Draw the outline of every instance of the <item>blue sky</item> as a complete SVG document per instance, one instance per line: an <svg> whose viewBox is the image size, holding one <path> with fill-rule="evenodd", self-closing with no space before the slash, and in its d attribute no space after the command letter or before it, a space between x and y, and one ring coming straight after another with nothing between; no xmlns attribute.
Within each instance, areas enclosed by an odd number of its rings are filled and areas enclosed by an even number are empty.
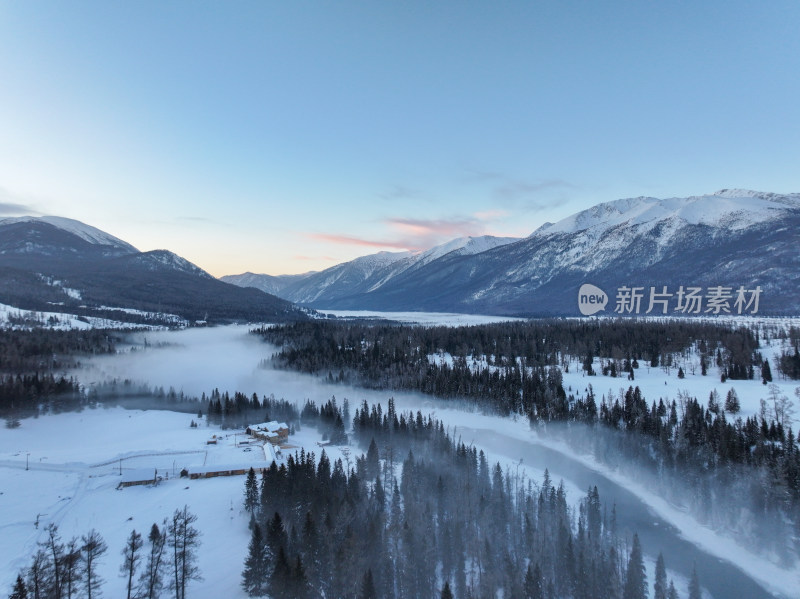
<svg viewBox="0 0 800 599"><path fill-rule="evenodd" d="M800 192L800 4L796 0L761 2L297 2L28 2L0 0L0 214L52 214L79 219L123 238L143 250L169 248L217 275L248 271L278 274L318 270L366 253L424 248L465 234L527 235L545 221L554 221L599 202L643 195L662 197L698 195L733 187L781 192Z"/></svg>

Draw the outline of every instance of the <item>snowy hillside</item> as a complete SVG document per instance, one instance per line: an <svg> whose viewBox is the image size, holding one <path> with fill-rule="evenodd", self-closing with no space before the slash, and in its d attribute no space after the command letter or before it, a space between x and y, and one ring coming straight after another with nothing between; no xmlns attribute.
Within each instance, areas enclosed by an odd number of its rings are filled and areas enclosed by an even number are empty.
<svg viewBox="0 0 800 599"><path fill-rule="evenodd" d="M638 285L645 290L667 287L672 293L681 286L744 288L763 291L759 314L791 315L800 313L800 253L800 193L784 195L742 190L722 190L712 194L682 198L632 198L603 203L553 224L545 224L524 240L498 240L491 238L457 240L423 253L399 259L365 280L363 276L332 276L356 267L358 260L326 270L284 290L284 297L325 310L362 310L455 312L521 316L578 315L578 288L589 281L614 298L618 288Z"/></svg>
<svg viewBox="0 0 800 599"><path fill-rule="evenodd" d="M319 305L359 293L372 293L391 283L402 274L406 278L410 273L446 258L475 255L517 241L515 238L486 236L458 238L424 251L380 252L357 258L351 261L334 266L323 271L288 277L275 277L268 275L235 275L222 277L221 280L243 287L253 287L273 293L292 302Z"/></svg>
<svg viewBox="0 0 800 599"><path fill-rule="evenodd" d="M459 255L474 255L501 246L517 241L517 238L488 236L472 237L466 237L458 238L415 255L415 264L422 265L429 263L453 252Z"/></svg>
<svg viewBox="0 0 800 599"><path fill-rule="evenodd" d="M142 253L132 259L145 267L152 270L170 270L198 276L209 279L214 279L214 277L199 267L174 253L167 250L153 250L153 251Z"/></svg>
<svg viewBox="0 0 800 599"><path fill-rule="evenodd" d="M558 234L572 234L585 231L597 239L604 233L621 225L638 228L640 232L650 231L660 223L672 221L678 224L705 225L711 227L736 230L783 217L787 211L800 209L800 194L779 195L745 190L722 190L713 194L686 198L659 199L650 197L624 199L603 203L568 217L556 223L547 223L535 231L531 236Z"/></svg>
<svg viewBox="0 0 800 599"><path fill-rule="evenodd" d="M54 226L62 230L77 236L87 242L98 245L109 245L126 251L132 253L139 252L135 247L124 241L99 229L76 220L62 217L52 216L43 216L39 217L29 216L20 217L0 218L0 226L18 223L28 223L43 222Z"/></svg>
<svg viewBox="0 0 800 599"><path fill-rule="evenodd" d="M305 319L307 313L276 297L253 289L245 289L221 282L188 260L168 250L140 252L131 245L93 227L71 219L47 216L0 219L0 303L35 312L58 312L68 315L153 324L149 315L169 312L183 321L281 320L288 318Z"/></svg>

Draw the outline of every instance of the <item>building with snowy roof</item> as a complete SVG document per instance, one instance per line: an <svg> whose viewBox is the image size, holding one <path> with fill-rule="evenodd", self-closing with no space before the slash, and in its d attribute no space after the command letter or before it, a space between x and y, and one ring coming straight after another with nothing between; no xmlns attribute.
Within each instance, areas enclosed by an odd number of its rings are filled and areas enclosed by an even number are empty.
<svg viewBox="0 0 800 599"><path fill-rule="evenodd" d="M289 434L289 429L287 423L273 421L263 423L250 425L246 429L246 433L257 439L268 441L274 445L278 445L287 441Z"/></svg>
<svg viewBox="0 0 800 599"><path fill-rule="evenodd" d="M246 475L252 467L256 474L262 474L270 465L266 462L250 462L248 463L224 464L205 466L189 466L182 469L179 476L194 480L196 479ZM153 485L163 480L167 480L171 477L169 469L138 469L124 472L117 488L123 488L142 485ZM173 473L171 478L179 478Z"/></svg>

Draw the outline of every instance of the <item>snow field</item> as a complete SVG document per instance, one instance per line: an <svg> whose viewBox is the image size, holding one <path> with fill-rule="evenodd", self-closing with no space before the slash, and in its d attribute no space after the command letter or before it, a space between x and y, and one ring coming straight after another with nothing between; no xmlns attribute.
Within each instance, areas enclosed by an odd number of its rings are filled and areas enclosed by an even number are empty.
<svg viewBox="0 0 800 599"><path fill-rule="evenodd" d="M266 465L262 446L236 447L234 435L214 427L189 428L193 416L163 411L130 411L119 408L102 408L22 420L20 429L0 429L0 526L4 539L0 551L0 592L10 588L20 568L26 567L38 541L44 540L44 528L51 522L57 523L63 541L97 529L109 547L101 562L105 597L124 597L124 582L118 575L122 548L132 528L146 536L150 527L186 504L198 517L197 526L202 532L202 544L198 552L198 564L206 579L203 583L192 583L191 595L200 599L220 596L245 597L239 588L239 575L249 541L248 518L242 507L244 476L192 480L172 478L155 486L137 486L118 490L120 457L123 471L144 467L180 468L188 465L250 462ZM216 433L223 438L218 445L206 446L206 440ZM31 470L25 471L26 456Z"/></svg>
<svg viewBox="0 0 800 599"><path fill-rule="evenodd" d="M96 317L79 317L86 320L81 320L77 315L59 312L28 311L0 303L0 328L26 329L31 327L27 325L12 325L9 320L23 318L27 320L36 321L37 325L48 329L59 330L91 329L95 328L104 329L119 329L123 330L165 328L128 322L124 322ZM154 317L161 317L177 324L186 324L178 317L173 315L157 314L149 314ZM103 308L120 310L131 313L134 311L117 308Z"/></svg>
<svg viewBox="0 0 800 599"><path fill-rule="evenodd" d="M0 547L0 593L10 590L18 572L29 565L37 543L45 540L45 526L55 523L64 542L97 529L109 547L100 564L100 574L106 581L102 589L105 597L124 597L125 581L118 575L122 549L132 528L146 537L153 523L158 523L186 504L197 517L196 527L202 532L197 563L205 580L190 584L190 595L198 599L247 597L240 587L240 577L250 538L249 516L243 509L244 476L189 480L171 476L156 486L134 486L118 490L120 457L123 472L144 468L163 468L177 472L185 465L248 463L262 467L272 462L272 451L257 444L236 447L236 443L247 437L239 431L223 431L202 421L197 429L188 426L196 416L176 412L128 410L116 406L22 420L19 429L0 428L0 531L4 540ZM290 449L283 450L283 459L302 449L319 459L323 449L318 443L323 440L314 427L304 427L289 439ZM331 460L346 459L344 447L327 445L323 448ZM352 468L362 451L353 444L349 448ZM217 445L205 445L214 434L220 439ZM27 457L30 469L25 471Z"/></svg>
<svg viewBox="0 0 800 599"><path fill-rule="evenodd" d="M573 358L569 363L569 372L562 371L564 388L568 396L572 393L578 398L585 396L591 383L598 407L603 396L617 398L629 388L638 386L649 405L661 398L666 403L675 400L678 404L681 396L695 397L703 406L707 406L710 393L716 389L722 408L729 389L735 389L741 405L741 412L737 415L743 418L760 414L760 400L769 398L770 386L762 384L760 369L756 368L754 380L728 380L722 384L719 370L715 364L709 364L706 377L701 375L700 356L694 352L678 360L670 368L652 367L644 361L639 362L639 368L635 369L634 380L629 382L626 373L615 378L602 375L602 359L594 358L593 368L598 374L588 377L582 369L582 360ZM795 390L800 387L800 381L785 380L780 374L777 365L782 351L788 347L776 339L766 343L762 340L761 354L769 361L773 378L772 384L776 385L780 393L794 401L797 412L793 429L796 435L798 431L796 419L800 416L800 401L795 394ZM678 367L684 369L684 379L678 378ZM731 414L725 414L728 419L732 419Z"/></svg>

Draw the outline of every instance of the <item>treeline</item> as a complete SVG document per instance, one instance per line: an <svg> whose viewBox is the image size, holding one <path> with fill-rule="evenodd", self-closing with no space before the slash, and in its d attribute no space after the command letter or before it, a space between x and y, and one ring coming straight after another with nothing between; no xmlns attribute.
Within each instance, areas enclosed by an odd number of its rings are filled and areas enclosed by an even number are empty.
<svg viewBox="0 0 800 599"><path fill-rule="evenodd" d="M500 413L520 413L537 420L543 415L549 419L563 417L566 408L559 367L568 368L571 360L579 360L590 374L593 358L602 358L606 364L606 374L634 376L634 365L644 361L653 367L673 365L674 356L698 349L703 370L715 362L728 379L753 377L754 365L762 366L763 360L758 351L759 337L747 328L683 320L662 322L538 320L467 327L432 327L344 322L312 321L258 329L253 332L282 349L273 356L273 362L280 367L326 376L327 380L360 384L371 388L412 390L445 398L456 397L473 399ZM450 361L435 359L441 354L450 354Z"/></svg>
<svg viewBox="0 0 800 599"><path fill-rule="evenodd" d="M500 364L522 358L530 365L556 365L560 355L583 357L590 353L595 356L619 359L627 357L659 364L665 361L668 355L680 353L702 342L712 351L721 348L732 361L748 363L759 344L759 336L745 327L689 320L642 321L627 319L613 320L541 320L508 322L464 327L433 326L427 327L387 323L308 321L258 329L254 331L269 341L289 350L280 357L318 345L317 361L304 364L304 371L315 372L329 369L331 360L338 360L342 367L362 362L353 356L357 354L368 355L380 367L390 366L400 360L444 351L456 356L492 356L490 364Z"/></svg>
<svg viewBox="0 0 800 599"><path fill-rule="evenodd" d="M576 513L569 507L563 485L554 485L547 472L541 486L513 475L498 464L490 466L483 452L450 437L442 422L418 413L388 416L388 429L383 418L373 419L379 408L364 406L356 411L354 435L363 446L369 445L368 453L357 458L353 469L339 459L332 463L323 449L318 463L313 453L300 452L279 467L274 462L259 481L252 470L245 484L245 506L251 513L251 540L242 576L242 585L250 596L301 599L307 597L377 598L484 597L500 596L539 599L555 597L626 599L643 599L648 596L641 546L635 534L628 552L617 536L615 513L602 506L596 487L589 490ZM655 581L662 598L678 596L662 568ZM407 451L397 480L394 458L406 446ZM378 456L376 438L389 442L384 458Z"/></svg>
<svg viewBox="0 0 800 599"><path fill-rule="evenodd" d="M346 398L340 411L335 396L319 408L314 401L307 400L301 412L300 417L302 424L316 427L321 433L324 440L334 445L347 445L349 441L345 428L345 420L349 420L349 404Z"/></svg>
<svg viewBox="0 0 800 599"><path fill-rule="evenodd" d="M228 392L220 393L219 389L214 389L208 398L203 394L200 400L201 405L207 405L207 418L209 422L220 425L223 429L232 428L240 428L247 425L261 422L274 421L284 422L290 425L299 421L300 415L294 403L288 401L282 398L277 400L274 395L264 396L259 400L258 396L255 392L249 398L245 393L235 392L232 397Z"/></svg>
<svg viewBox="0 0 800 599"><path fill-rule="evenodd" d="M746 542L756 542L786 563L794 562L800 550L800 440L790 428L791 402L773 386L759 416L738 419L739 403L735 394L724 399L713 394L708 403L686 396L679 403L648 402L633 385L617 397L596 398L590 386L585 393L567 394L563 388L560 365L566 368L578 358L587 374L595 374L592 365L599 358L604 374L634 379L640 361L654 366L673 367L680 356L694 350L700 355L702 371L715 364L724 378L751 378L756 365L765 384L772 379L768 363L758 352L759 335L742 328L683 321L670 322L542 321L456 328L327 323L302 323L258 331L264 338L284 348L273 359L280 366L325 374L329 379L361 381L368 386L414 390L444 398L467 398L501 414L516 413L527 416L532 425L545 428L556 423L582 423L594 430L576 429L575 443L593 448L595 455L614 466L634 463L645 468L638 471L657 473L655 483L677 503L688 503L695 518L731 532ZM443 351L450 355L450 361L437 358ZM777 330L770 332L777 337L786 334Z"/></svg>
<svg viewBox="0 0 800 599"><path fill-rule="evenodd" d="M16 423L20 417L32 416L44 412L55 412L72 409L76 406L85 403L86 399L78 383L74 379L61 376L57 377L52 374L36 374L0 375L0 417L10 418Z"/></svg>
<svg viewBox="0 0 800 599"><path fill-rule="evenodd" d="M203 405L198 398L186 395L171 388L167 392L162 388L155 388L128 380L113 380L96 383L87 388L74 379L50 374L35 373L24 375L0 375L0 416L7 419L8 426L17 427L21 418L68 411L77 411L87 407L93 407L101 405L122 405L129 408L152 409L167 409L186 412L202 412Z"/></svg>
<svg viewBox="0 0 800 599"><path fill-rule="evenodd" d="M43 329L29 330L16 330L0 329L0 374L14 374L61 371L78 366L80 356L114 353L116 343L120 342L119 331L97 329L60 331Z"/></svg>
<svg viewBox="0 0 800 599"><path fill-rule="evenodd" d="M5 418L8 426L13 428L20 425L20 419L50 413L79 410L100 405L120 405L130 409L158 409L197 414L199 419L205 415L209 423L220 425L223 429L238 428L251 424L273 420L283 421L291 425L300 421L300 413L294 404L282 398L277 400L273 395L259 397L254 392L252 397L238 391L232 395L215 389L207 396L204 392L199 398L171 388L153 387L127 379L121 380L116 379L94 383L88 388L80 385L75 379L36 373L28 375L0 375L0 418Z"/></svg>
<svg viewBox="0 0 800 599"><path fill-rule="evenodd" d="M647 402L637 387L630 387L616 397L602 398L598 405L592 388L580 399L570 398L571 422L582 422L593 428L589 435L584 427L559 429L559 434L566 432L576 448L589 449L610 465L629 471L636 465L636 475L654 478L660 493L679 504L688 504L694 516L704 523L733 533L743 542L757 545L787 564L795 561L800 551L800 436L796 436L788 420L792 402L772 384L760 415L744 418L736 417L740 404L733 388L723 400L714 390L706 403L684 394L677 402Z"/></svg>
<svg viewBox="0 0 800 599"><path fill-rule="evenodd" d="M800 346L795 344L793 352L783 352L780 357L779 362L779 369L782 374L793 380L800 380Z"/></svg>
<svg viewBox="0 0 800 599"><path fill-rule="evenodd" d="M125 581L127 599L158 599L167 591L177 599L185 599L188 586L192 580L202 580L197 564L200 531L194 525L198 518L185 507L176 510L170 519L164 519L160 527L154 522L145 541L137 530L132 530L121 552L123 558L119 574ZM99 565L108 550L107 544L96 530L63 542L56 524L52 523L46 527L46 539L41 542L28 567L19 573L9 599L64 599L101 597L105 581L98 573Z"/></svg>

